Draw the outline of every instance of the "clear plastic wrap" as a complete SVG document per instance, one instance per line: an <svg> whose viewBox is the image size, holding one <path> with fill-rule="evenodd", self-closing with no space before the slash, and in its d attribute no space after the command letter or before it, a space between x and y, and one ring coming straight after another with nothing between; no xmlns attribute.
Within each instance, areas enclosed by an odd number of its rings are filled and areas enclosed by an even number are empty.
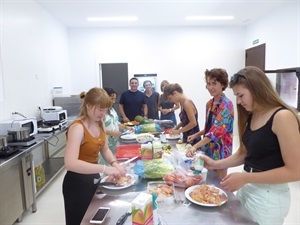
<svg viewBox="0 0 300 225"><path fill-rule="evenodd" d="M175 186L184 187L186 188L194 185L199 184L202 182L203 178L201 174L194 174L192 170L190 169L192 161L193 160L182 155L182 153L178 151L177 152L175 151L170 157L169 159L172 163L175 169L176 170L167 174L163 177L163 180L169 184L174 184Z"/></svg>
<svg viewBox="0 0 300 225"><path fill-rule="evenodd" d="M174 168L171 162L167 159L162 158L160 159L147 160L142 161L142 160L137 161L137 162L134 167L134 173L144 178L154 179L163 178L165 175L174 171Z"/></svg>

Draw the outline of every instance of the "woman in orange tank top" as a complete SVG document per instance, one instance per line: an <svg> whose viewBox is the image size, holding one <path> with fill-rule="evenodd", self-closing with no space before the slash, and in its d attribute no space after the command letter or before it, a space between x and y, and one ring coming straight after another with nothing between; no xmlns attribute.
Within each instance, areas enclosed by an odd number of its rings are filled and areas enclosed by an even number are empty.
<svg viewBox="0 0 300 225"><path fill-rule="evenodd" d="M118 164L110 149L108 147L104 126L102 120L111 104L110 98L104 90L100 88L92 88L86 93L82 92L80 96L83 100L79 117L69 126L67 133L67 141L65 153L65 167L67 170L63 183L63 191L65 210L66 225L79 225L87 209L100 181L100 174L120 176L125 175L126 169ZM99 152L100 152L104 160L110 164L111 166L97 164Z"/></svg>

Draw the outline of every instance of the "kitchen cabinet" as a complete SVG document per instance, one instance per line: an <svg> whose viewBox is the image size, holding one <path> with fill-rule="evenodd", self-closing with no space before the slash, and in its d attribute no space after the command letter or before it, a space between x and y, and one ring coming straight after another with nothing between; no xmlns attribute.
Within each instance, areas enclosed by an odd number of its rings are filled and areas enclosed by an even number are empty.
<svg viewBox="0 0 300 225"><path fill-rule="evenodd" d="M36 198L41 191L46 188L46 187L64 167L64 158L63 156L66 143L65 130L59 130L54 133L39 136L37 135L35 144L31 146L22 148L19 152L16 152L6 158L0 158L0 224L13 224L16 220L21 221L23 212L31 207L33 212L37 211ZM36 166L41 164L45 174L46 181L44 185L38 188L36 186L34 170L34 166Z"/></svg>
<svg viewBox="0 0 300 225"><path fill-rule="evenodd" d="M33 169L34 169L33 160L33 156L31 152L26 152L24 157L21 159L22 173L22 179L23 177L21 184L23 181L23 198L24 204L23 204L25 209L30 209L28 208L32 207L32 212L36 212L37 208L36 207L35 188L35 181Z"/></svg>
<svg viewBox="0 0 300 225"><path fill-rule="evenodd" d="M0 180L1 178L0 187L0 224L13 224L17 219L21 220L21 217L24 210L23 199L22 192L23 194L22 173L22 168L20 160L14 160L9 165L4 168L1 168L0 173Z"/></svg>
<svg viewBox="0 0 300 225"><path fill-rule="evenodd" d="M38 196L56 176L63 168L64 166L64 153L66 142L66 132L67 131L63 130L62 131L58 131L51 135L49 135L46 139L44 136L44 143L43 148L45 148L41 151L37 150L32 154L36 155L34 157L40 165L41 164L45 174L45 183L44 185L40 187L36 187L36 196ZM42 152L42 154L38 155L35 154L41 153L39 152ZM37 165L36 163L35 161L35 165Z"/></svg>

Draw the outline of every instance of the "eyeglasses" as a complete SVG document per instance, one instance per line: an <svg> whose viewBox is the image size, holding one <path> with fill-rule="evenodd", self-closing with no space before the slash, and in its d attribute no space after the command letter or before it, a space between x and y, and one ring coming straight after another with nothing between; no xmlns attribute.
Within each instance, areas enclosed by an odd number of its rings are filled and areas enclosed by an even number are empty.
<svg viewBox="0 0 300 225"><path fill-rule="evenodd" d="M231 77L230 82L232 84L236 84L237 81L239 77L243 77L245 79L247 78L243 75L237 73L235 74Z"/></svg>

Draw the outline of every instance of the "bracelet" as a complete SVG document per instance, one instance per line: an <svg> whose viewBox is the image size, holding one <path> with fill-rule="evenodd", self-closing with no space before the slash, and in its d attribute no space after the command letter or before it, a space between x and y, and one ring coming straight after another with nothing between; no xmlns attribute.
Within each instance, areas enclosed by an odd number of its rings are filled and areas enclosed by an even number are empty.
<svg viewBox="0 0 300 225"><path fill-rule="evenodd" d="M103 169L102 173L104 174L106 167L105 163Z"/></svg>
<svg viewBox="0 0 300 225"><path fill-rule="evenodd" d="M112 167L113 163L117 162L117 160L113 160L110 164Z"/></svg>

